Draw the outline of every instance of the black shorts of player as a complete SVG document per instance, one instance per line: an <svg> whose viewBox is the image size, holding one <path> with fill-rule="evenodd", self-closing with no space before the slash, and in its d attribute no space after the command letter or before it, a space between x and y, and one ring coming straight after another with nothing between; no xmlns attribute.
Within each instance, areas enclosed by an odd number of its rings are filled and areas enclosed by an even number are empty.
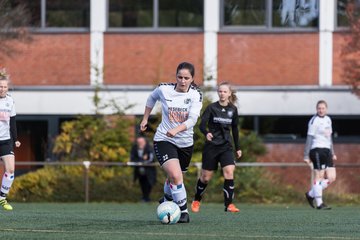
<svg viewBox="0 0 360 240"><path fill-rule="evenodd" d="M10 139L8 140L1 140L0 143L0 157L2 157L8 155L14 155L13 148L13 143Z"/></svg>
<svg viewBox="0 0 360 240"><path fill-rule="evenodd" d="M222 168L229 165L235 165L235 160L233 150L233 148L227 143L220 145L215 145L211 143L207 142L204 147L202 154L202 169L207 170L213 171L217 170L219 162L221 166L221 168Z"/></svg>
<svg viewBox="0 0 360 240"><path fill-rule="evenodd" d="M329 167L334 167L332 156L330 149L326 148L315 148L310 150L310 158L313 163L314 169L317 170L323 170Z"/></svg>
<svg viewBox="0 0 360 240"><path fill-rule="evenodd" d="M169 142L165 141L160 141L156 142L155 140L154 145L154 151L157 158L161 166L167 161L171 159L179 159L180 166L182 171L185 172L187 171L190 163L193 151L193 146L182 148L180 148L173 144Z"/></svg>

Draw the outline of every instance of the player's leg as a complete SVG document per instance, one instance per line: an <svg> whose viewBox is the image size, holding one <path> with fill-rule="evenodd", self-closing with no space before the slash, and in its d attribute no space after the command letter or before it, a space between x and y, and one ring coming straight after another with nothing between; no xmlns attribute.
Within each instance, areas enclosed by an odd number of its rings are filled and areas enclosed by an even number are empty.
<svg viewBox="0 0 360 240"><path fill-rule="evenodd" d="M309 191L305 194L310 206L314 208L315 206L313 202L314 202L315 199L317 209L331 209L323 203L322 194L323 190L321 184L321 183L324 179L324 177L326 166L327 159L325 157L324 159L323 150L318 148L317 148L310 150L310 158L313 163L314 169L314 181L310 191Z"/></svg>
<svg viewBox="0 0 360 240"><path fill-rule="evenodd" d="M217 149L214 145L210 144L205 144L204 149L202 153L202 168L201 175L197 182L194 199L192 203L191 208L193 212L199 212L200 208L200 202L204 193L205 193L206 188L213 175L214 171L216 171L218 166L218 162L217 157L218 153Z"/></svg>
<svg viewBox="0 0 360 240"><path fill-rule="evenodd" d="M188 223L190 220L187 207L187 195L186 191L185 186L182 179L178 183L177 181L176 186L172 186L171 191L172 189L172 195L175 203L176 202L180 208L181 212L181 214L180 218L178 222L181 223ZM183 173L187 172L191 159L193 151L193 146L182 148L177 148L177 152L179 157L179 160L180 168Z"/></svg>
<svg viewBox="0 0 360 240"><path fill-rule="evenodd" d="M167 161L172 158L178 158L177 151L175 146L168 142L162 141L159 142L155 141L154 144L154 151L158 161L161 166ZM159 199L159 203L161 203L165 201L173 201L170 185L170 183L169 179L166 179L164 183L163 192L164 190L164 196Z"/></svg>
<svg viewBox="0 0 360 240"><path fill-rule="evenodd" d="M324 190L332 183L336 180L336 172L335 165L334 165L332 157L333 157L329 149L324 152L325 157L327 161L326 166L327 166L325 170L325 179L322 181L321 186L322 184L322 189Z"/></svg>
<svg viewBox="0 0 360 240"><path fill-rule="evenodd" d="M191 208L193 212L199 212L200 208L200 202L208 184L212 177L214 172L213 170L208 170L202 169L201 171L201 175L197 182L197 184L195 190L196 191L195 194L194 199L191 205Z"/></svg>
<svg viewBox="0 0 360 240"><path fill-rule="evenodd" d="M1 157L4 163L4 167L5 171L3 175L0 193L0 205L6 210L11 210L13 209L11 205L7 202L6 198L9 192L11 187L14 180L15 160L15 159L14 155L10 154Z"/></svg>
<svg viewBox="0 0 360 240"><path fill-rule="evenodd" d="M234 186L234 175L235 165L228 165L224 167L223 166L224 183L223 187L224 199L225 211L232 212L239 212L239 209L233 204L234 192L235 187Z"/></svg>
<svg viewBox="0 0 360 240"><path fill-rule="evenodd" d="M225 146L223 151L219 157L219 161L222 168L224 178L224 182L223 189L224 199L225 211L232 212L239 212L239 209L233 204L234 192L235 187L234 186L234 178L235 164L235 160L233 152L233 150Z"/></svg>

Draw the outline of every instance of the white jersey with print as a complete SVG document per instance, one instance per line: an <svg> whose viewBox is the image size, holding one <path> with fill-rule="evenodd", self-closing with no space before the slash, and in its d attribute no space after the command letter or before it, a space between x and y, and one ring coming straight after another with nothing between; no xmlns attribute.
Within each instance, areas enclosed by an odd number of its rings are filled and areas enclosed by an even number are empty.
<svg viewBox="0 0 360 240"><path fill-rule="evenodd" d="M10 117L12 117L16 115L15 108L15 106L13 98L9 95L5 96L7 97L1 98L0 99L0 140L6 140L10 139Z"/></svg>
<svg viewBox="0 0 360 240"><path fill-rule="evenodd" d="M198 88L191 86L187 92L178 92L175 90L176 84L172 83L167 84L160 84L151 94L147 100L146 106L150 108L154 107L156 101L160 101L162 106L162 120L157 129L154 137L154 141L167 141L181 148L188 147L193 145L193 128L197 121L202 107L202 95ZM167 131L174 128L182 124L186 124L187 130L178 133L173 137L166 136Z"/></svg>
<svg viewBox="0 0 360 240"><path fill-rule="evenodd" d="M314 139L311 145L310 149L319 148L326 148L331 149L332 141L331 137L332 135L332 123L331 118L327 116L321 117L317 115L314 115L309 122L308 128L308 132L307 134L312 136L315 138Z"/></svg>

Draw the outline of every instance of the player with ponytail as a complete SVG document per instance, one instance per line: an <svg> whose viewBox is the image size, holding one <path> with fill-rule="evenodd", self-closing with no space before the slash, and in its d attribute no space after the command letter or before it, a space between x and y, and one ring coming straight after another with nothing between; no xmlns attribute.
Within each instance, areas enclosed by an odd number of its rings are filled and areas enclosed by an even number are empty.
<svg viewBox="0 0 360 240"><path fill-rule="evenodd" d="M232 203L234 195L234 178L235 162L234 153L230 132L232 132L233 140L236 154L236 158L240 158L242 154L239 144L238 115L237 107L235 105L237 101L237 97L231 86L227 81L219 84L217 92L218 92L219 100L209 105L205 110L201 118L200 129L205 136L206 140L202 155L202 168L201 175L197 183L195 196L191 206L193 212L199 212L200 208L200 202L207 186L214 173L217 169L219 162L221 166L224 178L224 184L223 188L225 211L230 212L239 212L239 209Z"/></svg>

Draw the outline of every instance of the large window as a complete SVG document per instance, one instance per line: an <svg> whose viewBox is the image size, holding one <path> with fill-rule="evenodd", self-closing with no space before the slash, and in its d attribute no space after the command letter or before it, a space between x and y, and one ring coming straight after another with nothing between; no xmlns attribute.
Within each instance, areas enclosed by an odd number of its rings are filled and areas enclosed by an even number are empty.
<svg viewBox="0 0 360 240"><path fill-rule="evenodd" d="M265 141L270 142L304 142L307 135L308 122L312 116L240 116L240 127L244 130L257 132ZM360 142L360 128L357 126L360 120L360 116L330 116L332 120L334 142Z"/></svg>
<svg viewBox="0 0 360 240"><path fill-rule="evenodd" d="M319 4L318 0L223 0L223 14L222 23L223 27L235 27L239 28L244 27L256 27L271 28L284 29L288 28L293 29L309 29L318 27L319 15Z"/></svg>
<svg viewBox="0 0 360 240"><path fill-rule="evenodd" d="M90 0L15 0L11 2L13 6L20 4L24 4L29 12L31 16L30 27L39 28L90 28Z"/></svg>
<svg viewBox="0 0 360 240"><path fill-rule="evenodd" d="M180 28L199 28L203 26L203 0L128 0L109 0L109 17L108 24L109 28L171 28L175 27Z"/></svg>

